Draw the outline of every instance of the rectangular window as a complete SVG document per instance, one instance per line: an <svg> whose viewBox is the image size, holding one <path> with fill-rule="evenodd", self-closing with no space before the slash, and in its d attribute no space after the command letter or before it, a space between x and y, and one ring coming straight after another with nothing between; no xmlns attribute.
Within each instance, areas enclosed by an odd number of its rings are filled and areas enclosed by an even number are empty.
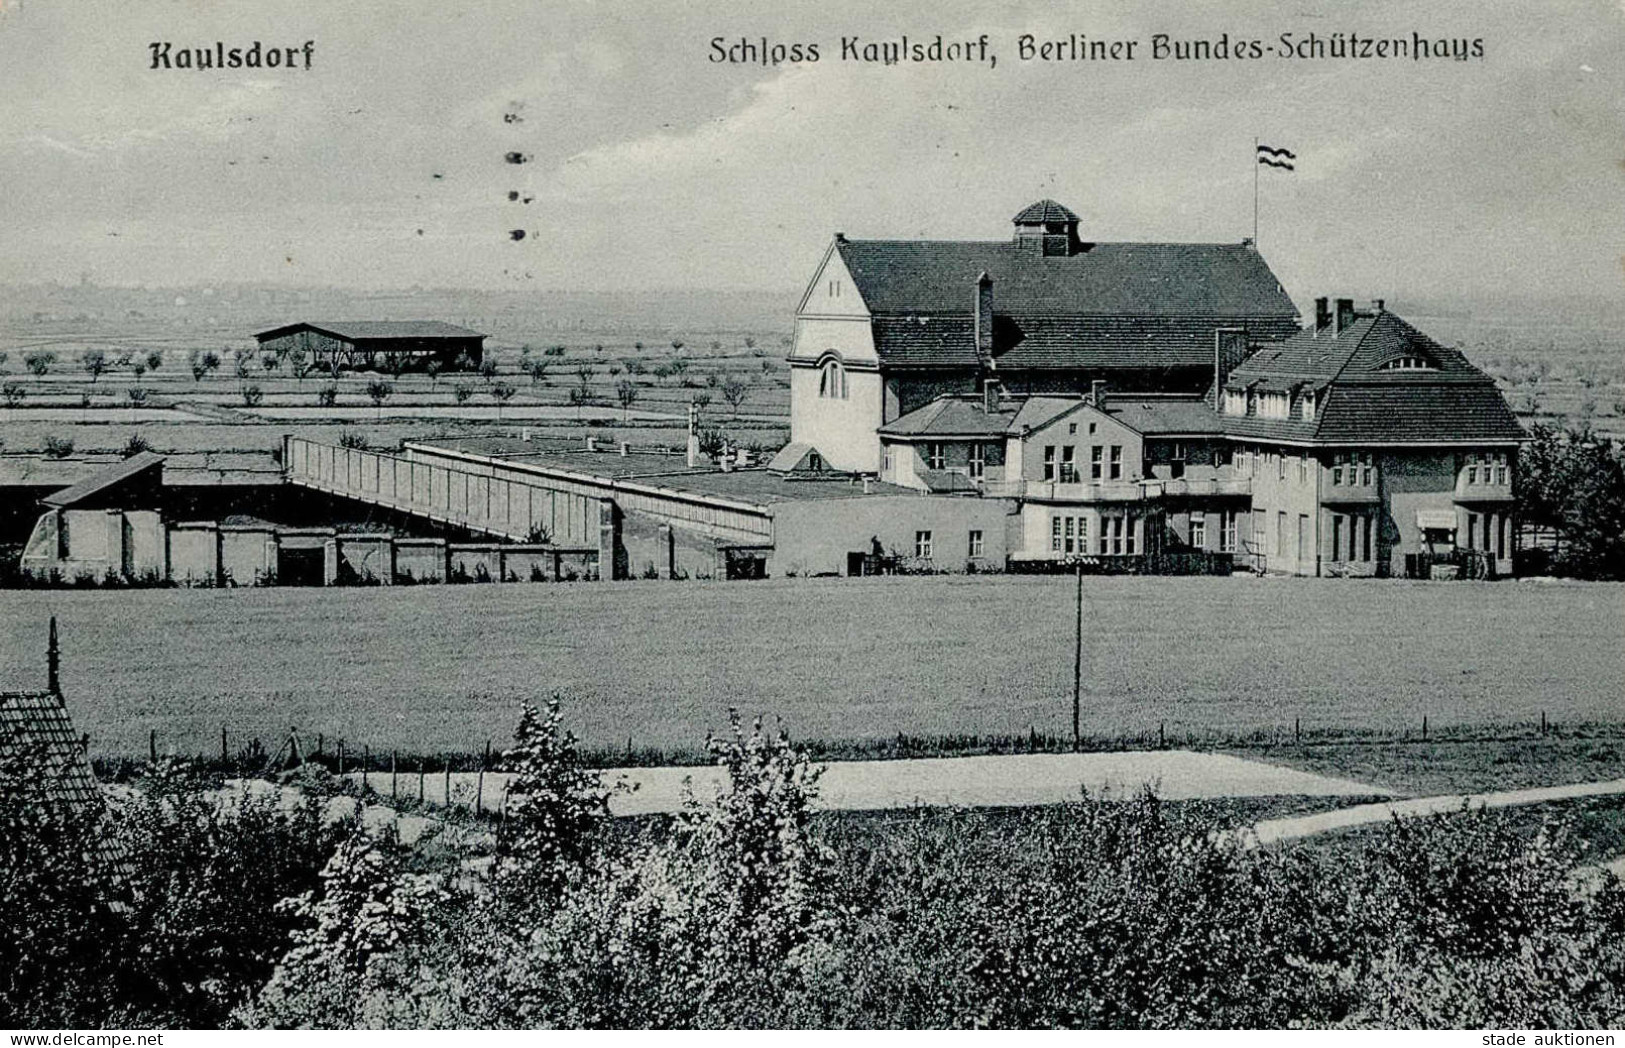
<svg viewBox="0 0 1625 1048"><path fill-rule="evenodd" d="M1368 513L1361 517L1363 545L1363 560L1368 562L1373 560L1373 545L1374 517Z"/></svg>
<svg viewBox="0 0 1625 1048"><path fill-rule="evenodd" d="M984 476L985 470L986 452L985 445L979 444L971 444L969 451L969 474L971 478L980 479Z"/></svg>
<svg viewBox="0 0 1625 1048"><path fill-rule="evenodd" d="M933 533L929 530L917 530L915 544L915 557L922 559L932 559Z"/></svg>
<svg viewBox="0 0 1625 1048"><path fill-rule="evenodd" d="M1052 517L1052 552L1058 553L1063 552L1063 517L1057 515Z"/></svg>
<svg viewBox="0 0 1625 1048"><path fill-rule="evenodd" d="M1064 551L1069 554L1076 552L1075 539L1075 518L1071 517L1065 517L1065 540Z"/></svg>
<svg viewBox="0 0 1625 1048"><path fill-rule="evenodd" d="M969 531L968 542L968 555L971 559L984 557L984 540L983 531L974 529Z"/></svg>
<svg viewBox="0 0 1625 1048"><path fill-rule="evenodd" d="M1286 455L1284 452L1276 452L1277 464L1277 479L1280 481L1285 481L1287 472Z"/></svg>
<svg viewBox="0 0 1625 1048"><path fill-rule="evenodd" d="M1222 553L1234 553L1236 548L1237 517L1235 511L1222 511L1220 515L1218 542L1218 551Z"/></svg>
<svg viewBox="0 0 1625 1048"><path fill-rule="evenodd" d="M943 470L945 463L944 444L932 442L927 445L927 468L933 470Z"/></svg>
<svg viewBox="0 0 1625 1048"><path fill-rule="evenodd" d="M1132 556L1135 552L1136 530L1136 518L1131 515L1125 518L1119 518L1124 527L1125 533L1124 550L1126 555Z"/></svg>
<svg viewBox="0 0 1625 1048"><path fill-rule="evenodd" d="M1497 553L1498 559L1504 559L1507 555L1508 540L1510 531L1509 516L1502 515L1499 522L1497 545Z"/></svg>
<svg viewBox="0 0 1625 1048"><path fill-rule="evenodd" d="M1344 518L1342 514L1332 514L1331 547L1331 560L1336 561L1342 560L1342 535Z"/></svg>
<svg viewBox="0 0 1625 1048"><path fill-rule="evenodd" d="M1170 465L1170 479L1179 479L1184 476L1187 457L1185 445L1181 442L1174 442L1171 446L1169 459Z"/></svg>
<svg viewBox="0 0 1625 1048"><path fill-rule="evenodd" d="M1467 519L1466 548L1470 550L1477 548L1477 541L1478 524L1479 514L1472 512L1468 512ZM1474 469L1476 473L1476 467Z"/></svg>
<svg viewBox="0 0 1625 1048"><path fill-rule="evenodd" d="M1277 511L1275 555L1284 559L1288 550L1287 541L1287 514L1283 511Z"/></svg>
<svg viewBox="0 0 1625 1048"><path fill-rule="evenodd" d="M1116 480L1122 478L1122 445L1111 445L1109 462L1110 466L1109 479Z"/></svg>
<svg viewBox="0 0 1625 1048"><path fill-rule="evenodd" d="M1103 450L1101 445L1092 445L1090 451L1090 475L1092 481L1100 481L1103 477Z"/></svg>
<svg viewBox="0 0 1625 1048"><path fill-rule="evenodd" d="M894 469L894 455L893 448L889 445L884 447L883 454L882 471L886 474L891 474Z"/></svg>
<svg viewBox="0 0 1625 1048"><path fill-rule="evenodd" d="M1297 547L1297 558L1300 564L1308 560L1308 553L1309 523L1307 515L1300 514L1298 518Z"/></svg>
<svg viewBox="0 0 1625 1048"><path fill-rule="evenodd" d="M1368 452L1362 456L1362 468L1361 485L1370 486L1373 481L1373 457L1372 453Z"/></svg>
<svg viewBox="0 0 1625 1048"><path fill-rule="evenodd" d="M1206 548L1206 526L1205 515L1200 512L1196 512L1191 515L1189 545L1194 548L1201 549Z"/></svg>
<svg viewBox="0 0 1625 1048"><path fill-rule="evenodd" d="M1053 482L1056 478L1056 449L1054 445L1045 445L1043 455L1043 480Z"/></svg>
<svg viewBox="0 0 1625 1048"><path fill-rule="evenodd" d="M1059 480L1063 483L1078 483L1078 476L1075 458L1075 446L1067 445L1061 448L1062 456Z"/></svg>
<svg viewBox="0 0 1625 1048"><path fill-rule="evenodd" d="M1336 454L1333 459L1332 478L1331 482L1333 486L1342 486L1343 478L1345 455L1341 454Z"/></svg>

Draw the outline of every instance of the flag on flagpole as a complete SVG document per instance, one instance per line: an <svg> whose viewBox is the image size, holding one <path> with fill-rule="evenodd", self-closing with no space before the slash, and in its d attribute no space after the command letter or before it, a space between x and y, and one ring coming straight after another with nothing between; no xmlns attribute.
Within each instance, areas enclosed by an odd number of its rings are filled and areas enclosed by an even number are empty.
<svg viewBox="0 0 1625 1048"><path fill-rule="evenodd" d="M1296 170L1293 163L1296 159L1295 154L1288 149L1271 147L1260 144L1256 146L1258 164L1284 169L1289 171Z"/></svg>

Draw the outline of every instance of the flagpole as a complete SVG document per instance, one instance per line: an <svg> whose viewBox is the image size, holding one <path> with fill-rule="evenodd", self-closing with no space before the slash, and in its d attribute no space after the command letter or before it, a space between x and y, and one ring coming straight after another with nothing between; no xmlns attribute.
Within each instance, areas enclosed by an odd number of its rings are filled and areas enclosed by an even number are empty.
<svg viewBox="0 0 1625 1048"><path fill-rule="evenodd" d="M1253 157L1254 189L1253 200L1253 242L1256 249L1258 245L1259 203L1259 174L1258 169L1260 165L1258 157L1259 139L1255 136L1255 147Z"/></svg>

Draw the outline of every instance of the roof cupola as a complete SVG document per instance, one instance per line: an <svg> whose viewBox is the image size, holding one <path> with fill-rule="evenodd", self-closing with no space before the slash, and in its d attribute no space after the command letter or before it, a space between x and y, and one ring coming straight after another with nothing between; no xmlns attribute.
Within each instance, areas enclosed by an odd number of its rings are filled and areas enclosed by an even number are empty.
<svg viewBox="0 0 1625 1048"><path fill-rule="evenodd" d="M1014 217L1014 239L1018 249L1025 253L1043 256L1069 256L1078 252L1080 245L1078 234L1079 217L1064 206L1052 200L1044 199L1027 207Z"/></svg>

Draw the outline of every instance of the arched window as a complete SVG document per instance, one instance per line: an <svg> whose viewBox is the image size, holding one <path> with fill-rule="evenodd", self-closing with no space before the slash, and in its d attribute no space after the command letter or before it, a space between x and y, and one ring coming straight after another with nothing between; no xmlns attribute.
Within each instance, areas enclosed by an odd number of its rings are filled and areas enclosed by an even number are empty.
<svg viewBox="0 0 1625 1048"><path fill-rule="evenodd" d="M838 360L828 360L822 365L820 381L820 398L847 399L847 384L844 368Z"/></svg>

